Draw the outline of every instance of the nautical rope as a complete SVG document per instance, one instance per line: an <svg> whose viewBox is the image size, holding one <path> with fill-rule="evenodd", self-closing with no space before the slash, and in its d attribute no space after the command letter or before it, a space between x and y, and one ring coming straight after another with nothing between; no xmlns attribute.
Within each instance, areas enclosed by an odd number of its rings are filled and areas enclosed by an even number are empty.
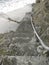
<svg viewBox="0 0 49 65"><path fill-rule="evenodd" d="M31 22L32 28L34 31L35 36L36 35L44 49L49 50L49 47L44 44L44 43L36 31L36 30L33 23L32 18L31 16Z"/></svg>

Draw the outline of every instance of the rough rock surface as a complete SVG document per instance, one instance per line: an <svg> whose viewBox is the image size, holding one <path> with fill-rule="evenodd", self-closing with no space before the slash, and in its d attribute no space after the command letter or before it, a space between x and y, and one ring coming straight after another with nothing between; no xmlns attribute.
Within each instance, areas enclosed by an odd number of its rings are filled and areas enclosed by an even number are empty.
<svg viewBox="0 0 49 65"><path fill-rule="evenodd" d="M37 0L37 2L33 7L33 19L36 30L43 41L44 41L45 45L49 46L49 0ZM40 1L40 2L39 3L39 1Z"/></svg>
<svg viewBox="0 0 49 65"><path fill-rule="evenodd" d="M27 13L26 15L21 22L18 28L15 32L12 31L8 33L2 34L0 34L0 65L49 65L49 52L46 52L44 55L43 52L41 53L38 52L39 51L41 51L39 48L38 51L37 50L37 47L40 45L39 40L37 43L36 38L35 36L30 22L31 22L31 18L30 20L31 16L30 13ZM47 0L37 0L37 1L33 6L33 21L35 25L35 27L39 35L45 43L45 44L49 46L48 41L49 43L49 26L48 28L49 24L49 1ZM41 49L43 50L45 49Z"/></svg>
<svg viewBox="0 0 49 65"><path fill-rule="evenodd" d="M32 55L37 56L38 55L37 48L38 45L34 36L34 34L31 24L31 14L30 13L26 13L25 17L23 19L15 32L11 31L11 32L3 34L0 34L0 55L7 55L12 56L10 55L16 56L14 55L21 56L25 56L23 55L30 56L34 56Z"/></svg>
<svg viewBox="0 0 49 65"><path fill-rule="evenodd" d="M42 56L38 57L34 56L5 56L1 58L3 59L2 60L0 64L1 65L49 65L49 61L48 63L49 59L49 58L44 57Z"/></svg>

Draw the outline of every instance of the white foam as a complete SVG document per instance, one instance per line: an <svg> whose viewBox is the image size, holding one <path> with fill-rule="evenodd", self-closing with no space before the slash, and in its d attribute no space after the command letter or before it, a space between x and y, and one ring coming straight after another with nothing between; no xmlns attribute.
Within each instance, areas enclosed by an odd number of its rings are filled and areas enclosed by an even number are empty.
<svg viewBox="0 0 49 65"><path fill-rule="evenodd" d="M0 12L6 13L10 11L24 7L25 5L35 3L35 0L12 0L12 1L1 3L0 4Z"/></svg>

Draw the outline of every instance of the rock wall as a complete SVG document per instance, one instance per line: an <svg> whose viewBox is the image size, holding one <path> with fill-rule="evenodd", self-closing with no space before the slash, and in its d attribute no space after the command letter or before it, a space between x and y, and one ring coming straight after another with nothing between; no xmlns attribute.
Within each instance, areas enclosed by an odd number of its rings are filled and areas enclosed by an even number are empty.
<svg viewBox="0 0 49 65"><path fill-rule="evenodd" d="M33 19L35 26L36 29L39 35L46 45L49 46L49 0L43 0L40 2L39 3L40 0L37 0L38 4L37 2L33 7Z"/></svg>

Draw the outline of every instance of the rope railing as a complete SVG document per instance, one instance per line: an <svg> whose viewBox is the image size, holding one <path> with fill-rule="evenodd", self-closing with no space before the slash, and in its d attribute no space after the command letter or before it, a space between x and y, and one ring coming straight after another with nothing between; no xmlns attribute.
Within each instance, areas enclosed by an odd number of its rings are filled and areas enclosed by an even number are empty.
<svg viewBox="0 0 49 65"><path fill-rule="evenodd" d="M34 33L37 37L44 49L49 50L49 47L45 45L45 44L40 37L36 31L36 30L33 23L32 16L31 18L31 22L32 28L34 31Z"/></svg>
<svg viewBox="0 0 49 65"><path fill-rule="evenodd" d="M44 49L49 50L49 47L44 44L44 43L38 34L34 26L32 19L32 16L31 18L31 22L32 28L34 31L35 36L36 35L39 40L41 44L44 48ZM18 24L22 22L18 22L10 18L5 14L3 14L3 17L6 19L10 21L12 21L18 23ZM8 17L6 17L6 16L7 16ZM5 16L5 17L4 17L4 16Z"/></svg>

